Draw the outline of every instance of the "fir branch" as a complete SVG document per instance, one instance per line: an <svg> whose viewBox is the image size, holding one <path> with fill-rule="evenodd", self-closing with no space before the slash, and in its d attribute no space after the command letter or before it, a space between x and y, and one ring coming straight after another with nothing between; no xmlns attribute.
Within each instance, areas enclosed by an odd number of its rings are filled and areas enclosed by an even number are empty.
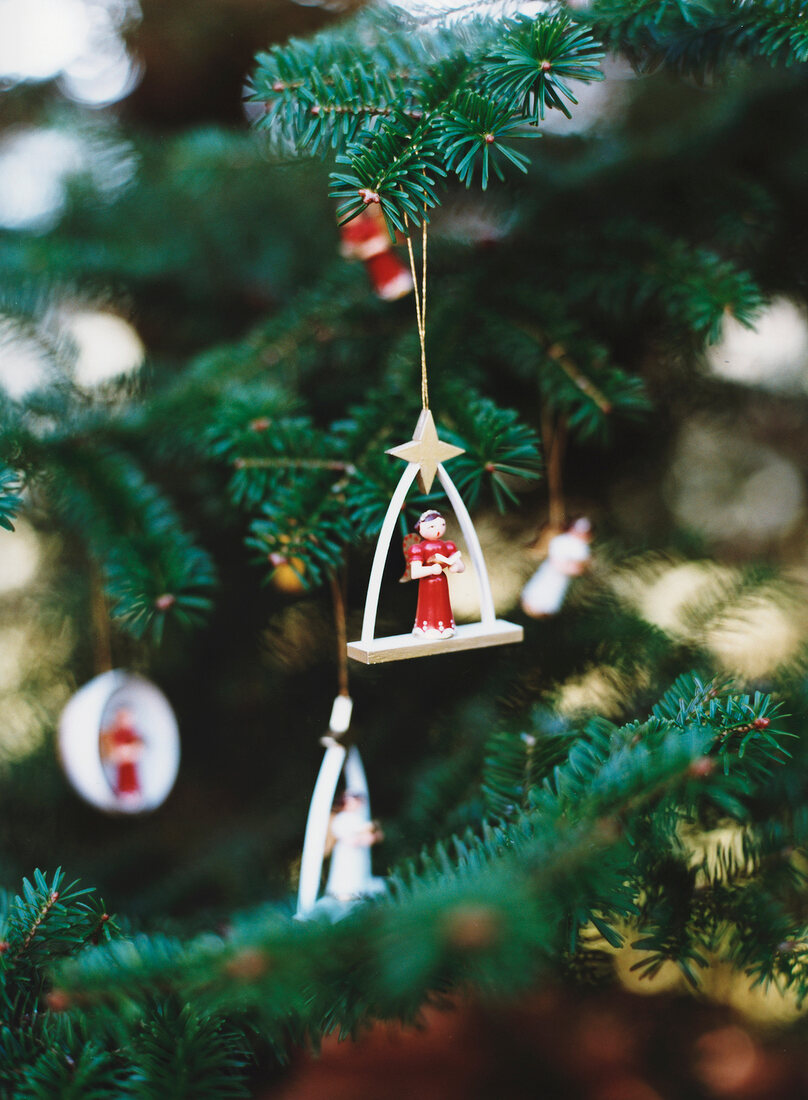
<svg viewBox="0 0 808 1100"><path fill-rule="evenodd" d="M148 632L157 643L161 639L166 620L170 618L185 626L198 623L212 605L209 594L216 580L211 557L191 540L171 505L146 478L134 461L122 452L70 439L49 446L48 463L53 479L52 502L58 513L89 545L104 574L104 589L111 602L113 617L130 633L139 638Z"/></svg>
<svg viewBox="0 0 808 1100"><path fill-rule="evenodd" d="M271 501L263 504L260 517L251 523L247 545L259 552L259 561L289 562L305 587L317 586L327 577L335 574L341 565L346 547L351 543L352 529L350 519L343 506L341 488L317 471L307 471L305 475L299 476L294 484L277 485Z"/></svg>
<svg viewBox="0 0 808 1100"><path fill-rule="evenodd" d="M535 433L520 422L516 411L499 409L488 399L471 397L467 394L465 403L457 402L456 431L444 433L448 440L463 448L465 453L453 461L453 479L470 505L475 506L485 483L490 485L495 502L500 511L504 511L507 501L514 502L518 499L512 487L514 480L535 481L540 477L541 457Z"/></svg>
<svg viewBox="0 0 808 1100"><path fill-rule="evenodd" d="M520 121L527 118L535 125L550 107L570 114L564 101L577 102L568 81L601 79L597 67L603 55L591 35L562 14L541 15L536 19L470 19L452 28L413 25L411 21L379 11L370 39L363 16L355 23L356 36L349 49L342 33L328 32L305 43L293 42L260 56L254 96L266 103L260 123L302 153L330 147L350 170L332 173L332 194L342 201L338 212L344 221L356 216L370 201L380 205L390 229L406 233L408 223L418 224L438 202L438 187L449 172L470 187L476 163L480 163L483 190L488 186L490 171L503 180L503 162L525 171L529 160L502 139L524 135ZM388 22L388 39L379 41L379 27Z"/></svg>
<svg viewBox="0 0 808 1100"><path fill-rule="evenodd" d="M95 910L83 900L93 893L91 889L79 887L77 882L65 884L63 872L59 868L49 881L40 870L34 872L33 881L23 879L23 893L9 900L1 938L7 945L2 960L5 969L13 969L23 958L27 964L40 962L47 958L76 949L86 941L88 921L95 919Z"/></svg>
<svg viewBox="0 0 808 1100"><path fill-rule="evenodd" d="M429 210L439 204L436 186L438 179L446 176L446 170L440 162L440 150L432 132L434 121L431 117L414 123L402 114L386 120L378 130L348 147L347 153L337 156L337 162L349 165L352 171L331 173L334 184L330 194L341 201L338 211L342 222L350 220L372 202L380 205L389 225L407 235L409 221L418 226Z"/></svg>
<svg viewBox="0 0 808 1100"><path fill-rule="evenodd" d="M496 817L509 817L528 809L531 791L539 785L554 766L561 763L567 754L572 736L570 732L556 729L551 731L513 733L505 730L494 734L487 743L481 786L481 791L489 814Z"/></svg>
<svg viewBox="0 0 808 1100"><path fill-rule="evenodd" d="M627 53L639 68L648 71L665 65L682 74L700 77L711 74L735 58L763 58L773 66L788 67L808 61L808 29L805 21L808 10L804 0L596 0L589 11L577 16L587 20L607 48Z"/></svg>
<svg viewBox="0 0 808 1100"><path fill-rule="evenodd" d="M500 162L503 158L524 172L530 162L525 155L513 149L502 141L510 135L525 136L521 115L511 112L507 107L487 101L476 93L470 91L456 96L446 115L438 124L439 141L445 154L447 170L454 171L467 188L471 186L476 164L480 164L482 190L487 189L491 169L501 182L505 177Z"/></svg>
<svg viewBox="0 0 808 1100"><path fill-rule="evenodd" d="M41 1051L33 1062L21 1069L13 1093L9 1094L9 1100L84 1100L107 1100L111 1097L124 1097L133 1095L129 1088L129 1076L116 1057L92 1039L69 1051L60 1045Z"/></svg>
<svg viewBox="0 0 808 1100"><path fill-rule="evenodd" d="M568 757L527 792L527 809L509 821L442 842L395 874L390 881L393 898L362 907L335 926L286 922L277 914L246 914L225 940L208 937L164 950L146 940L90 952L62 970L62 980L89 1005L113 1007L119 999L116 984L123 979L128 997L158 985L174 988L216 1013L260 1004L265 1027L275 1035L297 1018L291 1028L349 1026L367 1014L409 1014L431 988L459 981L511 992L534 978L591 922L615 945L622 943L621 921L640 920L648 972L670 957L692 978L701 961L706 928L689 908L694 874L681 861L677 829L683 817L697 818L711 804L741 820L768 771L770 758L761 740L750 742L742 758L726 736L740 707L758 714L773 706L769 698L726 694L718 708L705 711L696 700L702 693L696 683L683 713L701 716L695 721L657 717L618 728L604 720L590 721L571 746ZM340 1000L338 1013L313 991L326 989ZM711 762L725 750L733 756L727 771ZM476 913L472 938L469 912Z"/></svg>
<svg viewBox="0 0 808 1100"><path fill-rule="evenodd" d="M257 561L291 565L307 588L316 586L340 568L350 547L359 540L377 537L399 474L394 463L382 452L396 438L386 394L350 418L336 422L326 431L316 429L308 417L276 415L275 397L270 397L269 415L252 416L262 405L243 400L238 389L233 403L227 402L210 431L212 453L236 467L230 483L233 500L251 510L260 509L261 515L252 521L247 545L260 553ZM456 426L462 434L443 431L468 452L457 465L456 479L472 506L489 485L498 508L517 499L511 486L518 480L532 481L539 477L540 461L536 437L519 419L515 412L498 409L492 402L470 396L467 388L451 401L460 411ZM427 498L418 495L407 506L422 510ZM398 402L399 422L406 425L405 406Z"/></svg>
<svg viewBox="0 0 808 1100"><path fill-rule="evenodd" d="M569 80L586 82L604 79L599 67L604 55L602 47L589 32L576 25L566 13L562 14L534 19L522 15L512 23L502 45L483 64L487 88L493 93L516 104L516 110L535 125L544 119L547 110L554 108L571 117L565 100L577 105Z"/></svg>
<svg viewBox="0 0 808 1100"><path fill-rule="evenodd" d="M20 494L23 486L22 478L17 471L6 466L0 464L0 526L8 531L14 531L13 521L22 506L23 501Z"/></svg>
<svg viewBox="0 0 808 1100"><path fill-rule="evenodd" d="M233 1100L250 1095L245 1072L250 1059L243 1036L218 1020L197 1015L189 1004L181 1007L169 1000L155 1006L137 1034L134 1045L137 1068L129 1079L129 1087L133 1095L144 1100L163 1100L170 1095L173 1100L203 1100L212 1099Z"/></svg>

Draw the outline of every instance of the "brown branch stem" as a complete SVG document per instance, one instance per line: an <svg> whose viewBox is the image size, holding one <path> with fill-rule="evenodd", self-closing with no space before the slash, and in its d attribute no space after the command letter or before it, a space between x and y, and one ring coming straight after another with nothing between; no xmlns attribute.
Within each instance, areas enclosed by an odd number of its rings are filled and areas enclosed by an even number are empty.
<svg viewBox="0 0 808 1100"><path fill-rule="evenodd" d="M561 415L554 419L552 412L544 405L541 415L542 439L545 457L549 507L548 522L551 528L560 529L564 527L566 516L566 506L563 488L563 462L567 438L567 422L565 417Z"/></svg>
<svg viewBox="0 0 808 1100"><path fill-rule="evenodd" d="M106 600L103 590L100 571L95 562L90 563L90 595L93 644L93 657L96 676L108 671L112 668L111 633L109 614Z"/></svg>
<svg viewBox="0 0 808 1100"><path fill-rule="evenodd" d="M565 373L580 391L590 398L593 402L605 415L609 415L613 408L612 403L591 379L587 377L566 351L565 347L560 342L552 342L546 334L536 326L520 323L516 326L541 345L549 359Z"/></svg>
<svg viewBox="0 0 808 1100"><path fill-rule="evenodd" d="M338 471L351 475L356 472L356 467L351 463L347 463L336 460L324 460L309 458L278 457L254 458L247 458L239 457L233 460L233 464L237 469L254 468L295 468L326 469Z"/></svg>
<svg viewBox="0 0 808 1100"><path fill-rule="evenodd" d="M345 579L345 569L330 577L330 582L334 612L336 632L337 654L337 670L338 694L345 696L349 695L348 663L347 654L347 631L346 602L344 589Z"/></svg>
<svg viewBox="0 0 808 1100"><path fill-rule="evenodd" d="M49 895L32 924L21 946L14 956L15 961L19 959L25 952L33 940L39 928L48 915L58 899L59 895L58 891L53 891Z"/></svg>

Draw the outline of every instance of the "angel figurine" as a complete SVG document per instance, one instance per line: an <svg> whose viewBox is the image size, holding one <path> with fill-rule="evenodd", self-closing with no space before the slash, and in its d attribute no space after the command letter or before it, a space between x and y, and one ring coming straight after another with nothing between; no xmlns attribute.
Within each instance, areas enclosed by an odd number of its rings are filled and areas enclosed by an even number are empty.
<svg viewBox="0 0 808 1100"><path fill-rule="evenodd" d="M524 587L521 601L524 612L535 618L543 618L556 614L563 604L571 579L583 574L590 566L591 523L587 518L581 517L568 525L564 531L551 539L548 548L548 556Z"/></svg>
<svg viewBox="0 0 808 1100"><path fill-rule="evenodd" d="M145 746L144 740L135 727L133 713L125 708L119 708L115 713L113 721L100 735L100 749L103 765L114 793L121 804L138 804L142 799L143 795L138 765Z"/></svg>
<svg viewBox="0 0 808 1100"><path fill-rule="evenodd" d="M420 636L449 638L455 634L455 625L449 597L448 572L462 573L465 569L460 552L453 542L442 540L446 530L446 521L438 511L428 510L420 516L415 527L421 539L410 542L409 538L405 542L405 557L407 562L409 579L419 580L418 602L413 633Z"/></svg>
<svg viewBox="0 0 808 1100"><path fill-rule="evenodd" d="M378 823L369 819L365 796L361 792L347 790L331 819L329 829L333 844L330 857L331 861L325 891L326 896L341 901L351 901L380 892L384 887L383 879L372 876L370 848L384 839L384 835Z"/></svg>

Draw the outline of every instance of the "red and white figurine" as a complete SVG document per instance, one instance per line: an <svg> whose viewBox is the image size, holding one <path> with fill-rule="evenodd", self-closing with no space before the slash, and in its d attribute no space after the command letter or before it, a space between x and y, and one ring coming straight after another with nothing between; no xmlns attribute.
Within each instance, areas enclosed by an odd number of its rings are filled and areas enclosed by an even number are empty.
<svg viewBox="0 0 808 1100"><path fill-rule="evenodd" d="M83 686L66 705L59 721L59 749L61 761L70 783L79 795L98 809L112 813L135 815L154 810L166 800L177 776L180 758L180 746L176 719L166 698L155 686L141 676L118 669L104 672Z"/></svg>
<svg viewBox="0 0 808 1100"><path fill-rule="evenodd" d="M524 612L534 618L548 617L558 613L562 606L571 580L585 573L591 565L591 552L590 545L592 533L591 524L587 518L582 517L569 524L565 531L550 540L548 548L548 556L524 587L521 601Z"/></svg>
<svg viewBox="0 0 808 1100"><path fill-rule="evenodd" d="M129 709L119 708L116 712L112 723L100 733L100 751L102 763L114 793L121 804L139 805L143 798L139 766L145 747L145 741L135 727L133 713Z"/></svg>
<svg viewBox="0 0 808 1100"><path fill-rule="evenodd" d="M377 296L389 301L401 298L413 290L412 274L395 253L379 205L370 204L367 209L340 228L341 243L340 248L341 255L347 259L358 259L363 261Z"/></svg>
<svg viewBox="0 0 808 1100"><path fill-rule="evenodd" d="M413 633L420 636L449 638L455 634L455 624L449 596L448 572L461 573L466 569L460 552L454 543L443 539L446 529L446 521L440 513L434 510L428 510L421 515L415 527L421 539L410 544L405 551L411 579L419 581L418 601Z"/></svg>

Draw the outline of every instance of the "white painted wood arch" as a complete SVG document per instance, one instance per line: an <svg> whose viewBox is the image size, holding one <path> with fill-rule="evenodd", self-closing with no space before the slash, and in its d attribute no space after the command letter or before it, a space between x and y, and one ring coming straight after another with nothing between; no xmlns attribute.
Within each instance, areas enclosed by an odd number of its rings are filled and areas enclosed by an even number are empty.
<svg viewBox="0 0 808 1100"><path fill-rule="evenodd" d="M327 745L312 797L307 820L300 873L296 917L303 918L312 912L318 900L330 817L340 775L345 771L346 789L364 794L361 813L370 821L370 804L367 780L358 747L352 746L347 750L344 746L333 740Z"/></svg>
<svg viewBox="0 0 808 1100"><path fill-rule="evenodd" d="M360 640L348 644L348 656L367 664L410 658L429 654L522 641L522 627L497 618L486 564L476 531L467 509L454 483L442 464L437 467L438 476L459 523L475 571L480 605L480 622L458 626L452 638L426 638L410 633L375 639L375 629L383 575L391 541L408 492L419 470L417 461L407 464L392 497L378 538L369 580Z"/></svg>

